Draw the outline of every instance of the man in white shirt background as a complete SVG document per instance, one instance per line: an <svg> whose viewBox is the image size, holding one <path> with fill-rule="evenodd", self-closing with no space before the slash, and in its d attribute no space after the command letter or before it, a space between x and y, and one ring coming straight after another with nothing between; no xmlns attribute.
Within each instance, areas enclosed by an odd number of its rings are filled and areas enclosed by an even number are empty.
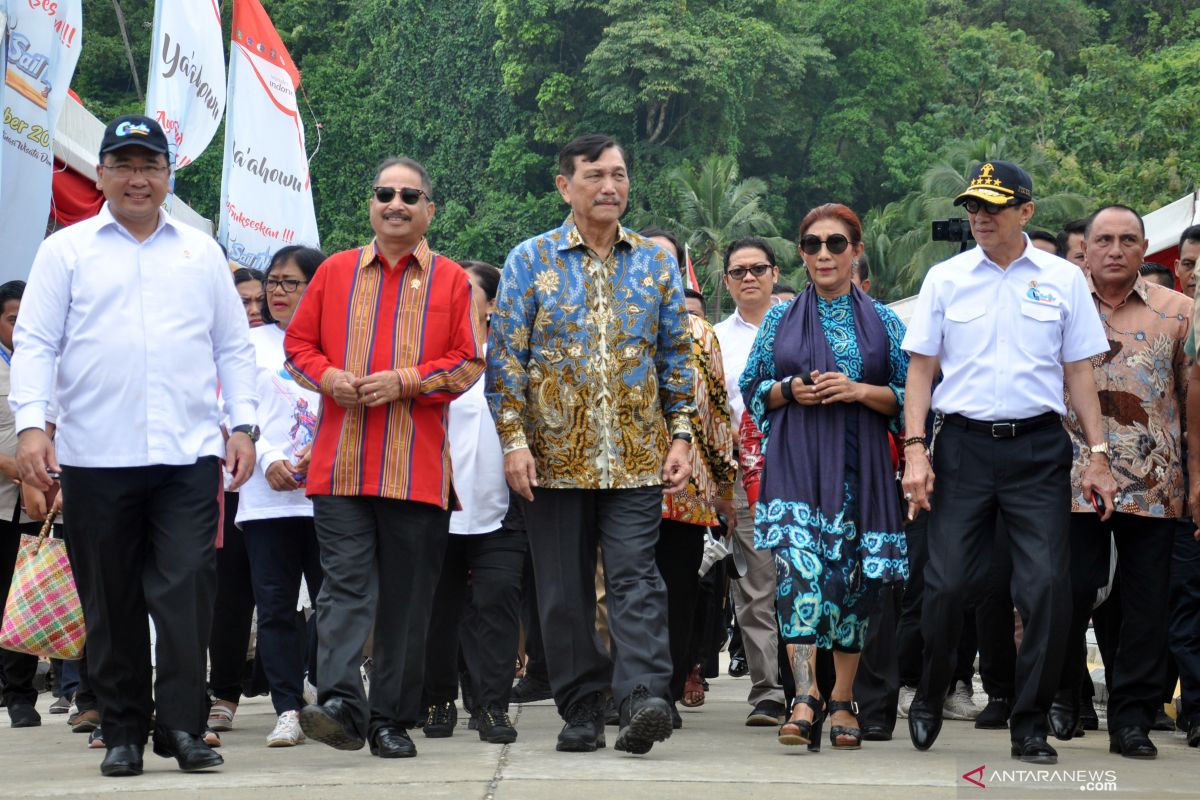
<svg viewBox="0 0 1200 800"><path fill-rule="evenodd" d="M164 757L174 756L184 771L209 769L223 762L201 739L206 721L205 658L216 586L215 547L222 456L239 486L254 465L255 367L246 317L218 245L203 234L172 222L160 209L169 187L168 146L161 127L145 116L124 116L108 124L101 143L97 185L107 201L97 216L48 236L34 261L16 329L11 404L19 436L18 460L22 481L44 492L61 473L66 537L87 624L89 678L98 699L107 752L100 771L109 776L139 775L151 716L155 714L154 751ZM57 397L59 412L56 440L52 443L44 430L50 398ZM157 670L152 701L148 612L157 631ZM218 381L233 425L227 444L219 428Z"/></svg>
<svg viewBox="0 0 1200 800"><path fill-rule="evenodd" d="M745 724L753 726L776 726L782 724L786 715L779 663L777 623L775 610L776 568L770 551L753 548L754 514L749 506L739 471L734 487L736 520L730 520L747 563L746 574L739 580L730 582L730 588L752 684L747 701L753 708ZM726 383L735 429L740 423L745 409L738 384L762 319L774 303L772 289L779 275L774 253L769 243L759 237L749 237L732 242L725 251L724 282L736 305L734 313L714 326L721 350Z"/></svg>

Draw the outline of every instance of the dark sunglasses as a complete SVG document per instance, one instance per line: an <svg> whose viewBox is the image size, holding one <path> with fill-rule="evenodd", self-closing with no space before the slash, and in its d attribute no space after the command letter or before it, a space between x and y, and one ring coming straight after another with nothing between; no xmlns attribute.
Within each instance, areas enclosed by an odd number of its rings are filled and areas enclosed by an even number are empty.
<svg viewBox="0 0 1200 800"><path fill-rule="evenodd" d="M740 280L744 278L748 272L755 277L761 277L772 269L772 265L765 263L754 264L748 267L737 267L727 270L725 274L729 277L735 280Z"/></svg>
<svg viewBox="0 0 1200 800"><path fill-rule="evenodd" d="M1022 201L1012 201L1002 204L996 204L971 198L964 201L963 205L968 213L973 215L978 214L981 210L990 215L997 215L1006 209L1015 207L1020 205Z"/></svg>
<svg viewBox="0 0 1200 800"><path fill-rule="evenodd" d="M840 234L834 234L823 240L814 235L806 235L800 239L799 247L802 252L808 255L815 255L819 253L823 244L830 253L835 255L843 253L852 244L848 238Z"/></svg>
<svg viewBox="0 0 1200 800"><path fill-rule="evenodd" d="M383 204L389 204L394 198L398 192L402 202L411 206L416 205L422 196L424 196L429 199L428 195L421 189L406 187L398 190L392 187L380 186L375 186L373 189L374 196L377 201Z"/></svg>

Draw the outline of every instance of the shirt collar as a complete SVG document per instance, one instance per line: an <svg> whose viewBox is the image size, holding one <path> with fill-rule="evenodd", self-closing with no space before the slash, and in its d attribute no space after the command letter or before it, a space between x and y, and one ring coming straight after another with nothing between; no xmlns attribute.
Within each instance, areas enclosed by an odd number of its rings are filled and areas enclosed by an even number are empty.
<svg viewBox="0 0 1200 800"><path fill-rule="evenodd" d="M1148 296L1150 291L1148 282L1143 277L1139 275L1129 291L1114 308L1123 304L1128 301L1130 297L1135 295L1141 300L1143 304L1149 304ZM1096 291L1092 275L1088 272L1086 279L1090 291L1097 300L1103 302Z"/></svg>
<svg viewBox="0 0 1200 800"><path fill-rule="evenodd" d="M112 213L109 203L105 201L96 217L101 223L100 228L102 230L110 226L114 227L130 238L134 238L127 228L118 221ZM149 241L157 236L165 228L170 228L173 232L176 228L176 223L161 207L158 211L159 220L155 230L145 241Z"/></svg>
<svg viewBox="0 0 1200 800"><path fill-rule="evenodd" d="M1040 269L1042 265L1038 262L1038 255L1043 253L1033 246L1031 241L1027 234L1022 233L1025 246L1020 256L1010 263L1008 269L1015 267L1024 262L1036 269ZM997 269L1001 269L986 253L980 245L975 248L978 252L979 259L975 266L989 266Z"/></svg>
<svg viewBox="0 0 1200 800"><path fill-rule="evenodd" d="M423 237L409 254L402 259L400 263L414 263L423 272L427 272L431 266L433 255L426 238ZM390 266L379 251L376 239L372 239L371 243L366 248L365 256L360 265L365 266L377 262L385 266Z"/></svg>
<svg viewBox="0 0 1200 800"><path fill-rule="evenodd" d="M567 216L561 228L562 235L559 240L559 251L576 249L587 246L573 218L573 213ZM618 225L618 233L613 245L623 244L632 249L635 244L632 233L622 226Z"/></svg>

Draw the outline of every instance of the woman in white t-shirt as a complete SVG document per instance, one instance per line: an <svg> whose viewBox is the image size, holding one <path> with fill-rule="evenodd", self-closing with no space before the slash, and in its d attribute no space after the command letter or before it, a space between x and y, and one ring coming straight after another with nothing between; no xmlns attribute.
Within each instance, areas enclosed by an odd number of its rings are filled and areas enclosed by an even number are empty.
<svg viewBox="0 0 1200 800"><path fill-rule="evenodd" d="M243 531L258 615L257 648L278 719L266 742L271 747L293 746L304 740L297 715L303 704L307 635L296 608L303 577L311 597L316 597L323 579L310 499L305 496L304 485L308 451L313 440L320 409L320 395L297 384L285 369L284 332L325 254L312 248L288 246L275 253L264 280L266 324L249 332L256 353L259 439L257 443L257 463L251 478L242 486L235 522ZM316 683L310 669L309 681Z"/></svg>
<svg viewBox="0 0 1200 800"><path fill-rule="evenodd" d="M510 494L504 475L502 447L486 401L483 378L450 404L448 430L454 489L462 508L452 514L446 554L435 595L426 648L425 678L423 693L427 712L423 728L426 737L449 737L456 726L460 637L475 704L471 722L483 742L510 743L518 736L507 713L518 644L521 585L527 547L524 525L509 518ZM464 261L481 327L485 327L494 305L500 274L497 268L482 262Z"/></svg>

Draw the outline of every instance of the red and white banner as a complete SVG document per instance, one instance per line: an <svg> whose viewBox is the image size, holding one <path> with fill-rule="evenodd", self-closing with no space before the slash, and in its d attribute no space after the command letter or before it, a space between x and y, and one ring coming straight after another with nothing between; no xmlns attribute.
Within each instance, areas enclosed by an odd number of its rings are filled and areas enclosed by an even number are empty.
<svg viewBox="0 0 1200 800"><path fill-rule="evenodd" d="M219 0L156 0L146 105L146 115L158 120L171 144L175 168L179 169L194 161L212 141L225 109L226 95L224 53Z"/></svg>
<svg viewBox="0 0 1200 800"><path fill-rule="evenodd" d="M45 235L50 213L53 159L52 143L56 126L82 46L82 0L8 0L4 44L7 57L0 103L3 107L3 142L0 148L0 239L5 255L0 261L0 282L26 278L38 248Z"/></svg>
<svg viewBox="0 0 1200 800"><path fill-rule="evenodd" d="M259 0L235 0L227 100L221 213L218 238L226 247L231 260L249 268L264 269L277 249L293 244L320 246L312 198L303 127L297 107L296 92L300 82L299 73Z"/></svg>

